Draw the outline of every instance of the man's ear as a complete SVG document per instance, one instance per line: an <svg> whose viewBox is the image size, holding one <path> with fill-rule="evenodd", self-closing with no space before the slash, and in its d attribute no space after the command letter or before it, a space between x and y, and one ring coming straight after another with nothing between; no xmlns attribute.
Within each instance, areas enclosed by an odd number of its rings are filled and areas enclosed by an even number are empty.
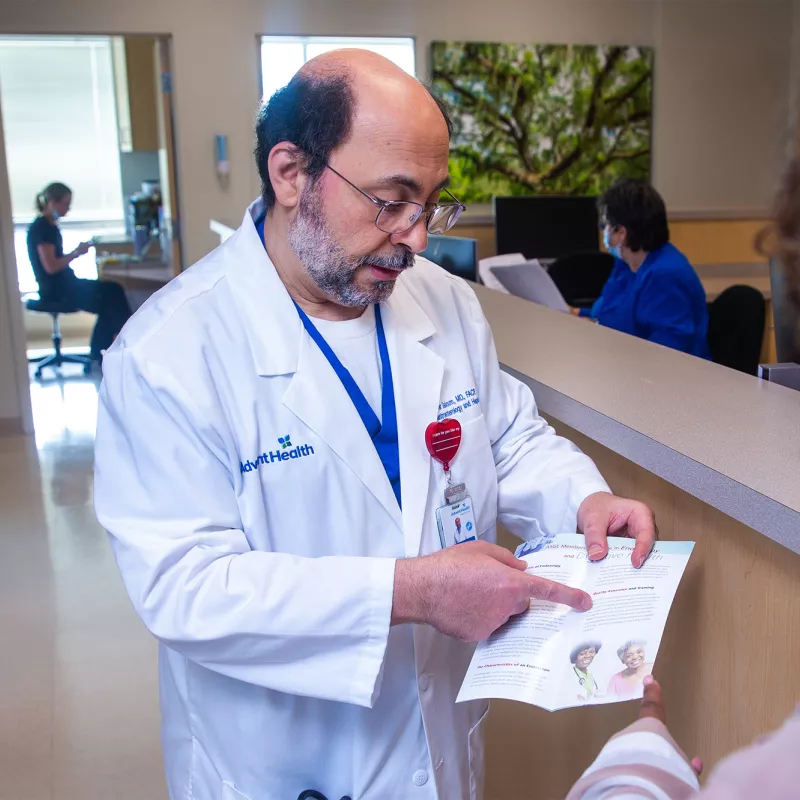
<svg viewBox="0 0 800 800"><path fill-rule="evenodd" d="M306 177L303 170L304 158L302 151L295 145L289 142L281 142L274 146L270 152L268 159L268 170L272 187L278 204L287 208L293 208L298 205L305 182Z"/></svg>

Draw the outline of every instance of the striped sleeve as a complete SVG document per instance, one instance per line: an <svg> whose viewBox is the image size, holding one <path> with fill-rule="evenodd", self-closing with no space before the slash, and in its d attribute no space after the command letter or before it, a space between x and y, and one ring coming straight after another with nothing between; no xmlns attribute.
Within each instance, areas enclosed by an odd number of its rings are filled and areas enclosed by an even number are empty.
<svg viewBox="0 0 800 800"><path fill-rule="evenodd" d="M688 761L663 724L655 719L648 718L636 722L611 739L569 793L566 800L688 800L699 792L698 781Z"/></svg>

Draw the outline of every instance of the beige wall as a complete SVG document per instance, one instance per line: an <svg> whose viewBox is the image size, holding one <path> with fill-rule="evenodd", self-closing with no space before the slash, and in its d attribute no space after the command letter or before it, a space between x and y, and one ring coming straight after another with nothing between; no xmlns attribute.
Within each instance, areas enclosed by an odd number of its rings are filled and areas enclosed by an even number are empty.
<svg viewBox="0 0 800 800"><path fill-rule="evenodd" d="M781 154L787 142L791 55L798 52L793 0L499 0L487 5L484 0L398 0L393 3L368 0L144 0L135 3L101 2L94 0L38 0L0 3L0 33L173 34L173 76L179 188L182 207L185 262L190 264L214 247L218 238L207 229L211 217L237 225L248 202L258 194L258 181L252 162L252 125L258 102L259 68L256 35L262 33L369 35L411 35L416 37L419 73L426 74L430 41L440 38L529 42L632 43L656 47L654 147L654 178L672 211L745 211L757 218L767 205ZM17 410L10 398L3 351L9 344L6 315L0 306L0 416ZM213 136L218 133L229 135L231 174L226 186L220 186L213 167Z"/></svg>
<svg viewBox="0 0 800 800"><path fill-rule="evenodd" d="M655 179L672 212L745 210L754 216L770 206L774 182L782 166L786 145L791 138L788 111L792 33L792 4L784 2L677 2L663 2L656 65Z"/></svg>
<svg viewBox="0 0 800 800"><path fill-rule="evenodd" d="M684 253L694 265L721 264L749 264L766 260L758 251L755 246L756 235L768 224L766 218L754 219L709 219L670 220L671 241ZM453 228L453 235L477 239L479 259L496 255L494 224L471 224L468 219Z"/></svg>
<svg viewBox="0 0 800 800"><path fill-rule="evenodd" d="M137 3L98 3L91 0L40 0L34 3L0 4L0 33L171 33L174 37L174 79L179 176L187 259L191 262L213 247L216 238L207 230L211 216L237 224L248 201L259 191L252 163L252 123L258 99L258 57L255 38L257 33L292 33L366 35L415 35L420 73L426 71L430 41L441 38L522 41L633 43L656 46L656 114L654 134L654 177L673 211L763 210L768 203L780 151L788 135L789 70L793 25L792 0L497 0L489 6L482 0L399 0L394 4L371 0L199 0L141 0ZM213 170L213 137L217 132L229 135L231 176L227 189L220 186Z"/></svg>

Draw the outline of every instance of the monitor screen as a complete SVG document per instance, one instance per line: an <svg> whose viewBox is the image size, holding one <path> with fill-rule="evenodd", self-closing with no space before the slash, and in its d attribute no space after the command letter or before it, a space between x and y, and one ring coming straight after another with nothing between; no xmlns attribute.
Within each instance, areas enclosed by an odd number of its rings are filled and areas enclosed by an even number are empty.
<svg viewBox="0 0 800 800"><path fill-rule="evenodd" d="M553 259L579 252L596 251L600 249L599 238L597 199L593 197L549 196L528 196L524 197L495 197L494 203L497 255L520 252L528 259Z"/></svg>
<svg viewBox="0 0 800 800"><path fill-rule="evenodd" d="M440 235L428 235L428 248L419 255L438 265L450 273L462 278L475 282L477 278L477 239Z"/></svg>

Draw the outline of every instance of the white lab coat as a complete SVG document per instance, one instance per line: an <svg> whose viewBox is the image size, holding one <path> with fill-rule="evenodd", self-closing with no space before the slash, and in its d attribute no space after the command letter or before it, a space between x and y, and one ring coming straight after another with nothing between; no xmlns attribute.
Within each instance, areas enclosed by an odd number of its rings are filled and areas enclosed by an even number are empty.
<svg viewBox="0 0 800 800"><path fill-rule="evenodd" d="M371 440L336 374L306 331L248 216L229 240L154 296L130 321L105 359L96 448L96 505L135 609L160 643L160 675L166 772L172 800L292 800L311 787L336 800L346 794L357 800L477 800L482 796L485 702L454 703L473 649L424 625L390 627L395 559L432 553L440 548L434 510L442 504L446 478L425 450L424 429L441 413L454 412L464 428L461 448L452 466L454 479L466 482L475 505L479 537L494 542L497 520L524 538L537 531L575 531L577 507L588 494L609 489L591 461L538 417L530 389L500 371L489 326L469 285L421 258L402 278L382 308L396 396L402 490L402 513Z"/></svg>

